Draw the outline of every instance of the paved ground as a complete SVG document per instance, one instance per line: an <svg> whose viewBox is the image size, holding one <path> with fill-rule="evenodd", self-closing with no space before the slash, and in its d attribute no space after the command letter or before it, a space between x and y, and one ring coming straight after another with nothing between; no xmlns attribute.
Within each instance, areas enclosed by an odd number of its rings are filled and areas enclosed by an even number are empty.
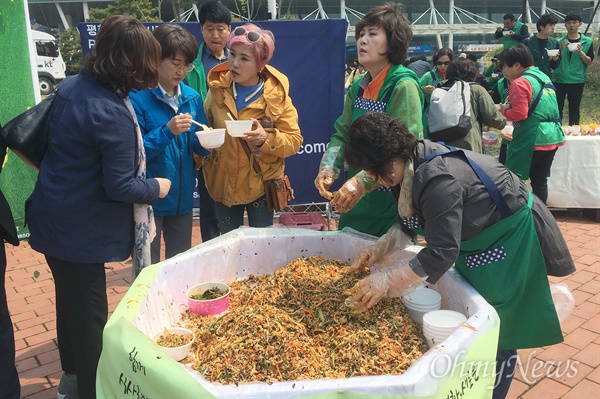
<svg viewBox="0 0 600 399"><path fill-rule="evenodd" d="M552 282L564 281L571 289L576 300L576 308L563 325L565 340L562 344L540 349L519 351L520 363L508 397L525 399L546 398L582 399L587 398L600 399L600 224L573 213L558 210L555 214L579 271L565 279L552 278ZM25 241L18 248L7 244L8 266L6 278L6 287L15 333L17 362L22 388L22 397L30 399L50 399L56 397L57 384L62 373L56 343L54 288L51 273L40 254L33 251ZM130 285L130 263L111 263L112 270L107 270L107 289L110 312L114 309ZM193 241L194 245L200 244L199 230L195 225Z"/></svg>

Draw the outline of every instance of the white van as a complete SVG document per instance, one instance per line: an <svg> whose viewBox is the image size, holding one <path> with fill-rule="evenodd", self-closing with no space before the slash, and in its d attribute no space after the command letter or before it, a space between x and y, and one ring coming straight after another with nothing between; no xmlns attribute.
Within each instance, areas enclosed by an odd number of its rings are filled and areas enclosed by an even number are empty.
<svg viewBox="0 0 600 399"><path fill-rule="evenodd" d="M53 35L32 29L31 33L34 46L36 50L36 62L41 95L48 95L59 81L65 78L66 66L58 48L58 44Z"/></svg>

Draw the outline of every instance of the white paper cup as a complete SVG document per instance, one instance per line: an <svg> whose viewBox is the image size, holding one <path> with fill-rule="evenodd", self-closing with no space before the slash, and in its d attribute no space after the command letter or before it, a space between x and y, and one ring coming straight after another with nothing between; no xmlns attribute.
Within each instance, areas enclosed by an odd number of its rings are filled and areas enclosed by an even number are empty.
<svg viewBox="0 0 600 399"><path fill-rule="evenodd" d="M578 50L579 43L578 42L576 43L569 43L568 46L569 51L574 52Z"/></svg>
<svg viewBox="0 0 600 399"><path fill-rule="evenodd" d="M558 49L546 49L548 56L552 57L557 56L558 56L560 50Z"/></svg>

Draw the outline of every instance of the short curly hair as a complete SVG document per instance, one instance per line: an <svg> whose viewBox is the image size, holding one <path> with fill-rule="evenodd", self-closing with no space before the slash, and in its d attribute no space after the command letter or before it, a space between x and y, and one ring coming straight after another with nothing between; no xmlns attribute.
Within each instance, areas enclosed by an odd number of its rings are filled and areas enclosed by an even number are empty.
<svg viewBox="0 0 600 399"><path fill-rule="evenodd" d="M382 28L386 33L388 48L386 55L392 64L399 65L407 58L409 45L413 37L411 26L409 21L403 13L404 5L399 3L386 3L383 5L374 7L355 25L355 38L358 44L362 30L366 27L375 26Z"/></svg>
<svg viewBox="0 0 600 399"><path fill-rule="evenodd" d="M399 158L405 160L414 159L414 151L418 141L409 131L403 122L384 113L372 112L360 116L351 125L347 133L347 140L344 152L345 160L350 166L361 169L373 175L374 178L385 177L389 174L389 166L391 162Z"/></svg>

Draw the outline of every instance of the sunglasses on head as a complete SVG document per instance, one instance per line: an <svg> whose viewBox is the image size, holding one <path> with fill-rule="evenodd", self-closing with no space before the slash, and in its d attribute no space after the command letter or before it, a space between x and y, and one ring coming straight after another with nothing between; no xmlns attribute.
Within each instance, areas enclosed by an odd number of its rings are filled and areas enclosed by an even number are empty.
<svg viewBox="0 0 600 399"><path fill-rule="evenodd" d="M448 61L439 61L435 63L437 64L435 65L441 65L439 66L443 65L447 66L452 62Z"/></svg>
<svg viewBox="0 0 600 399"><path fill-rule="evenodd" d="M245 35L247 39L250 43L254 43L258 41L262 38L262 36L259 32L249 31L242 27L237 27L234 31L234 36L240 36Z"/></svg>

